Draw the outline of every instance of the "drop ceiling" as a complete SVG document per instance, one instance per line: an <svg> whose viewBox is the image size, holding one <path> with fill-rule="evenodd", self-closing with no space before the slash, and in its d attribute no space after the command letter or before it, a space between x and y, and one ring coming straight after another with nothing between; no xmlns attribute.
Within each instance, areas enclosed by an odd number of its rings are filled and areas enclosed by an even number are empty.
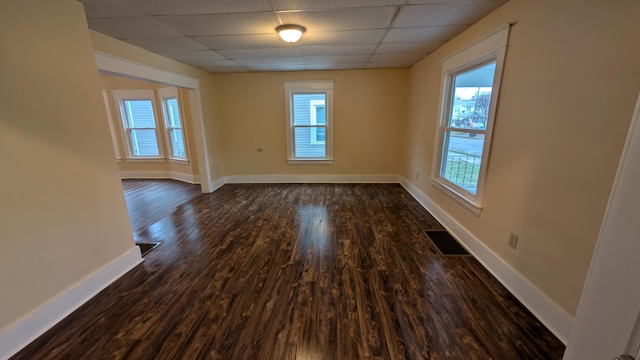
<svg viewBox="0 0 640 360"><path fill-rule="evenodd" d="M89 26L94 30L156 53L213 73L277 71L394 68L408 68L480 19L506 2L505 0L237 0L79 0L84 4ZM302 25L308 29L299 42L292 45L281 40L275 30L278 25L290 23Z"/></svg>

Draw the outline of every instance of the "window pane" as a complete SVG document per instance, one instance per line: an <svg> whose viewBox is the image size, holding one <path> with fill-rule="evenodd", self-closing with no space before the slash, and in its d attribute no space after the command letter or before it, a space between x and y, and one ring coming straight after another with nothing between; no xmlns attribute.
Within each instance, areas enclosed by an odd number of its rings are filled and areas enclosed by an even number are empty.
<svg viewBox="0 0 640 360"><path fill-rule="evenodd" d="M159 155L158 144L157 145L156 133L154 129L130 130L131 138L132 151L135 156L155 156Z"/></svg>
<svg viewBox="0 0 640 360"><path fill-rule="evenodd" d="M312 116L311 109L312 108L311 103L312 101L316 102L320 101L323 105L326 97L325 94L299 94L293 94L293 125L310 125L312 124L311 120ZM315 112L313 116L315 119Z"/></svg>
<svg viewBox="0 0 640 360"><path fill-rule="evenodd" d="M493 62L469 71L461 73L455 76L453 89L449 121L449 126L456 128L463 128L485 130L488 118L489 108L496 63Z"/></svg>
<svg viewBox="0 0 640 360"><path fill-rule="evenodd" d="M323 106L315 106L316 114L315 119L316 117L316 124L326 124L325 107Z"/></svg>
<svg viewBox="0 0 640 360"><path fill-rule="evenodd" d="M169 127L176 128L181 128L181 121L179 107L177 98L171 98L166 100L166 105L169 118L168 121Z"/></svg>
<svg viewBox="0 0 640 360"><path fill-rule="evenodd" d="M129 124L129 128L155 128L155 121L154 119L152 101L150 100L125 100L124 103Z"/></svg>
<svg viewBox="0 0 640 360"><path fill-rule="evenodd" d="M185 157L185 153L183 137L182 130L180 129L171 129L170 131L171 137L173 156L175 157L179 157L183 158Z"/></svg>
<svg viewBox="0 0 640 360"><path fill-rule="evenodd" d="M482 153L484 145L484 134L479 134L466 132L450 131L445 131L445 146L443 150L442 166L440 176L457 185L475 195L477 191L478 179L482 157Z"/></svg>
<svg viewBox="0 0 640 360"><path fill-rule="evenodd" d="M319 144L312 140L311 135L311 131L312 129L316 130L316 134L320 129L324 130L324 128L312 128L305 127L301 128L294 128L294 157L326 157L326 148L324 142Z"/></svg>
<svg viewBox="0 0 640 360"><path fill-rule="evenodd" d="M316 131L316 136L315 138L316 142L324 142L326 139L326 128L322 127L318 127Z"/></svg>

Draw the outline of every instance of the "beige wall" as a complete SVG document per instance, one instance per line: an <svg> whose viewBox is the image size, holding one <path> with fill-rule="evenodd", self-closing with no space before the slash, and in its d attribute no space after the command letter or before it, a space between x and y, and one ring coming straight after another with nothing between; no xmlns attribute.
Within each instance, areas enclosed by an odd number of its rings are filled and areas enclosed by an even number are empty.
<svg viewBox="0 0 640 360"><path fill-rule="evenodd" d="M406 103L408 70L379 70L226 74L215 75L216 81L223 148L226 175L265 175L274 174L283 175L320 174L328 175L377 174L399 174L401 167L404 122L406 117ZM287 165L286 125L283 80L334 80L334 165ZM264 149L260 154L258 148Z"/></svg>
<svg viewBox="0 0 640 360"><path fill-rule="evenodd" d="M124 176L133 172L142 176L146 173L169 172L190 175L199 175L196 148L195 147L195 141L188 94L187 89L179 88L179 95L180 107L182 114L182 120L185 131L187 145L188 163L170 161L156 162L126 161L126 142L124 142L122 124L118 115L118 107L111 93L109 92L116 90L136 90L157 89L166 88L168 85L159 83L105 73L100 73L99 78L103 90L109 91L108 98L116 140L121 159L118 164L119 169ZM166 142L164 142L165 154L168 150ZM158 106L161 106L159 99L156 99ZM156 109L158 115L161 113L161 109Z"/></svg>
<svg viewBox="0 0 640 360"><path fill-rule="evenodd" d="M193 78L198 80L203 120L203 131L205 136L212 180L220 180L224 175L224 169L219 126L217 118L216 95L216 88L214 84L214 76L207 72L164 57L123 42L94 31L90 30L91 38L94 50L103 53L113 55L132 62L157 68ZM188 98L181 93L181 100Z"/></svg>
<svg viewBox="0 0 640 360"><path fill-rule="evenodd" d="M0 148L4 155L0 181L0 332L135 247L113 152L88 31L82 5L75 1L35 1L5 0L0 3L0 96Z"/></svg>
<svg viewBox="0 0 640 360"><path fill-rule="evenodd" d="M407 157L404 175L476 237L570 314L575 313L636 99L640 90L640 49L638 45L640 3L633 1L536 1L512 0L411 69ZM488 33L502 24L515 21L510 36L496 118L484 199L485 208L480 217L476 217L431 185L427 176L431 171L440 95L441 59ZM511 231L520 236L517 251L506 245ZM422 175L418 181L414 178L417 171Z"/></svg>

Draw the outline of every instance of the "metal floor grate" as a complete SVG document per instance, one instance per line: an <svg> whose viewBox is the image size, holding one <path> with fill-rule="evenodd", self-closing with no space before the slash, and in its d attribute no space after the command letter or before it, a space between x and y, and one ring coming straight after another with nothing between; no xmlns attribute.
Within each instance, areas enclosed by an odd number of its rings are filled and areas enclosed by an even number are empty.
<svg viewBox="0 0 640 360"><path fill-rule="evenodd" d="M465 248L458 243L447 231L425 231L426 235L429 237L432 242L438 249L442 255L449 256L466 256L470 255Z"/></svg>
<svg viewBox="0 0 640 360"><path fill-rule="evenodd" d="M136 243L136 245L140 247L141 253L141 254L143 257L152 250L156 248L156 247L161 244L159 242L156 242L152 243Z"/></svg>

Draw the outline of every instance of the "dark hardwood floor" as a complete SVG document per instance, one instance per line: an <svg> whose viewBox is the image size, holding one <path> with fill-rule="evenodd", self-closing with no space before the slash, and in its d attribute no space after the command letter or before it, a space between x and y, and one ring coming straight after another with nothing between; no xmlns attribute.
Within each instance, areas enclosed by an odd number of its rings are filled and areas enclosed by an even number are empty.
<svg viewBox="0 0 640 360"><path fill-rule="evenodd" d="M443 228L398 184L261 184L257 185L226 185L212 194L202 194L179 206L173 214L140 231L138 236L159 238L164 244L148 254L147 259L19 353L13 359L447 359L561 359L565 347L472 257L442 257L422 231Z"/></svg>
<svg viewBox="0 0 640 360"><path fill-rule="evenodd" d="M201 193L200 186L175 180L153 180L123 179L122 183L128 210L133 230L136 231L149 226L174 212L176 207L183 203L188 201L197 196Z"/></svg>

